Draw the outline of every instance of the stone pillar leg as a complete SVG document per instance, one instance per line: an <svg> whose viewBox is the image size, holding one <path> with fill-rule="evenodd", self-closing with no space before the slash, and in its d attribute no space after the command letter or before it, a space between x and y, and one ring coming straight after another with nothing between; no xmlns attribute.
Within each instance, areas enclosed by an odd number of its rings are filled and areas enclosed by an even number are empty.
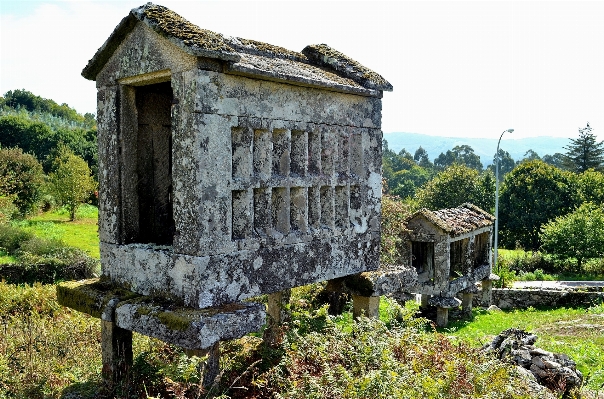
<svg viewBox="0 0 604 399"><path fill-rule="evenodd" d="M481 306L485 307L489 307L492 303L492 292L493 284L492 280L488 279L490 280L482 280L481 285L482 285L481 298Z"/></svg>
<svg viewBox="0 0 604 399"><path fill-rule="evenodd" d="M436 325L439 327L446 327L448 324L448 308L437 307Z"/></svg>
<svg viewBox="0 0 604 399"><path fill-rule="evenodd" d="M368 297L353 295L353 316L355 319L359 317L364 313L365 316L371 318L379 318L379 310L380 296Z"/></svg>
<svg viewBox="0 0 604 399"><path fill-rule="evenodd" d="M113 382L121 381L126 378L126 374L133 362L132 341L132 331L126 330L116 326L113 322L101 320L101 331L102 359L103 367L102 371L103 377L106 381Z"/></svg>
<svg viewBox="0 0 604 399"><path fill-rule="evenodd" d="M429 295L425 294L421 294L420 299L420 306L423 310L424 309L428 308L429 304L428 301L430 297Z"/></svg>
<svg viewBox="0 0 604 399"><path fill-rule="evenodd" d="M462 302L462 312L466 315L471 317L472 311L473 293L463 293Z"/></svg>
<svg viewBox="0 0 604 399"><path fill-rule="evenodd" d="M287 305L289 304L291 289L286 290L274 293L268 295L267 318L267 326L264 332L263 337L264 340L268 345L273 346L279 344L280 340L280 326L285 322L289 321L290 315Z"/></svg>
<svg viewBox="0 0 604 399"><path fill-rule="evenodd" d="M219 361L220 359L220 341L217 341L213 346L209 348L208 353L208 357L206 361L206 365L204 374L203 379L203 387L207 388L211 387L219 373L219 369L220 365Z"/></svg>

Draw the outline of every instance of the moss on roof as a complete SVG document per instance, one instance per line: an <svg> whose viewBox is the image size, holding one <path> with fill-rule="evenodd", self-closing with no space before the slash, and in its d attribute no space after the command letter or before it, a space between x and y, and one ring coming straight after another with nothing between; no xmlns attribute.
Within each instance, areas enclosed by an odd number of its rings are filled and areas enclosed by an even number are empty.
<svg viewBox="0 0 604 399"><path fill-rule="evenodd" d="M340 52L332 48L325 44L310 45L303 49L302 53L307 56L311 62L326 66L343 73L347 76L365 86L375 89L391 91L393 86L388 82L379 74L364 66Z"/></svg>
<svg viewBox="0 0 604 399"><path fill-rule="evenodd" d="M272 56L282 58L286 58L297 61L308 62L307 58L304 54L281 47L258 41L238 37L236 38L226 38L230 46L239 51L250 54L254 54L264 56Z"/></svg>
<svg viewBox="0 0 604 399"><path fill-rule="evenodd" d="M195 49L228 54L235 54L233 50L225 41L222 35L209 30L200 28L164 6L148 3L130 12L140 20L144 21L155 31L168 37L180 40L186 46Z"/></svg>
<svg viewBox="0 0 604 399"><path fill-rule="evenodd" d="M352 92L360 93L366 89L365 95L378 95L377 90L392 91L392 86L383 77L334 49L324 44L307 46L301 53L259 41L235 37L228 37L212 31L200 28L164 6L148 3L140 7L133 9L128 16L121 21L112 34L85 67L82 74L85 78L94 80L119 45L139 21L144 23L153 30L192 55L218 59L229 62L232 66L241 61L244 54L266 58L263 67L258 67L259 63L255 61L256 67L248 71L253 74L255 69L262 76L273 73L273 78L297 81L306 84L315 84L341 90L350 88ZM290 64L285 68L283 63L270 61L276 59L287 60ZM245 68L232 67L231 70L238 71Z"/></svg>
<svg viewBox="0 0 604 399"><path fill-rule="evenodd" d="M492 225L495 219L493 215L470 203L465 203L458 207L443 209L435 211L431 211L425 208L421 209L412 215L409 220L422 216L452 236L455 236L476 230Z"/></svg>

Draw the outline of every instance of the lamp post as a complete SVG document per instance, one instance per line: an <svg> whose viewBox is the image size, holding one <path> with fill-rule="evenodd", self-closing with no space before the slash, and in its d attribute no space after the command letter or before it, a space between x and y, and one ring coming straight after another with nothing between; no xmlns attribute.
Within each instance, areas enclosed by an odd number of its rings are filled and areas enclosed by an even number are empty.
<svg viewBox="0 0 604 399"><path fill-rule="evenodd" d="M498 264L498 214L499 192L499 148L502 137L506 132L512 133L515 129L507 129L501 133L497 146L496 157L496 182L495 205L495 225L494 248L494 266L499 270L497 266Z"/></svg>

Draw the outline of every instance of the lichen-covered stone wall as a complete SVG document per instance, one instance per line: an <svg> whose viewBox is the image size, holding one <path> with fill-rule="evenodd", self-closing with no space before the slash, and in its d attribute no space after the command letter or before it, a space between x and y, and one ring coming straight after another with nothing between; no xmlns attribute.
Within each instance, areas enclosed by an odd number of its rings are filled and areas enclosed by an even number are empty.
<svg viewBox="0 0 604 399"><path fill-rule="evenodd" d="M101 259L103 275L137 293L181 298L186 306L208 307L297 286L376 269L378 265L381 188L381 101L378 97L289 84L278 76L262 78L223 73L230 70L227 62L193 57L144 25L138 25L131 31L97 76L98 101ZM137 166L138 150L141 140L136 99L138 87L170 81L173 98L171 102L171 202L175 231L171 246L157 246L150 238L141 242L141 218L147 217L139 199L141 172Z"/></svg>

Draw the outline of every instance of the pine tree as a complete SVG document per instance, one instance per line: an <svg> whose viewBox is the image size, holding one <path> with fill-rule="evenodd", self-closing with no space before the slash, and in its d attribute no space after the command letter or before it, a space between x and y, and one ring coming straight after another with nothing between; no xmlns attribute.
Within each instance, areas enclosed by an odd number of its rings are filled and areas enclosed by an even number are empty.
<svg viewBox="0 0 604 399"><path fill-rule="evenodd" d="M604 170L604 140L598 143L588 122L585 128L579 128L579 138L575 139L570 139L572 143L565 147L566 152L564 158L566 168L574 172L581 173L589 169L593 169L601 171Z"/></svg>

